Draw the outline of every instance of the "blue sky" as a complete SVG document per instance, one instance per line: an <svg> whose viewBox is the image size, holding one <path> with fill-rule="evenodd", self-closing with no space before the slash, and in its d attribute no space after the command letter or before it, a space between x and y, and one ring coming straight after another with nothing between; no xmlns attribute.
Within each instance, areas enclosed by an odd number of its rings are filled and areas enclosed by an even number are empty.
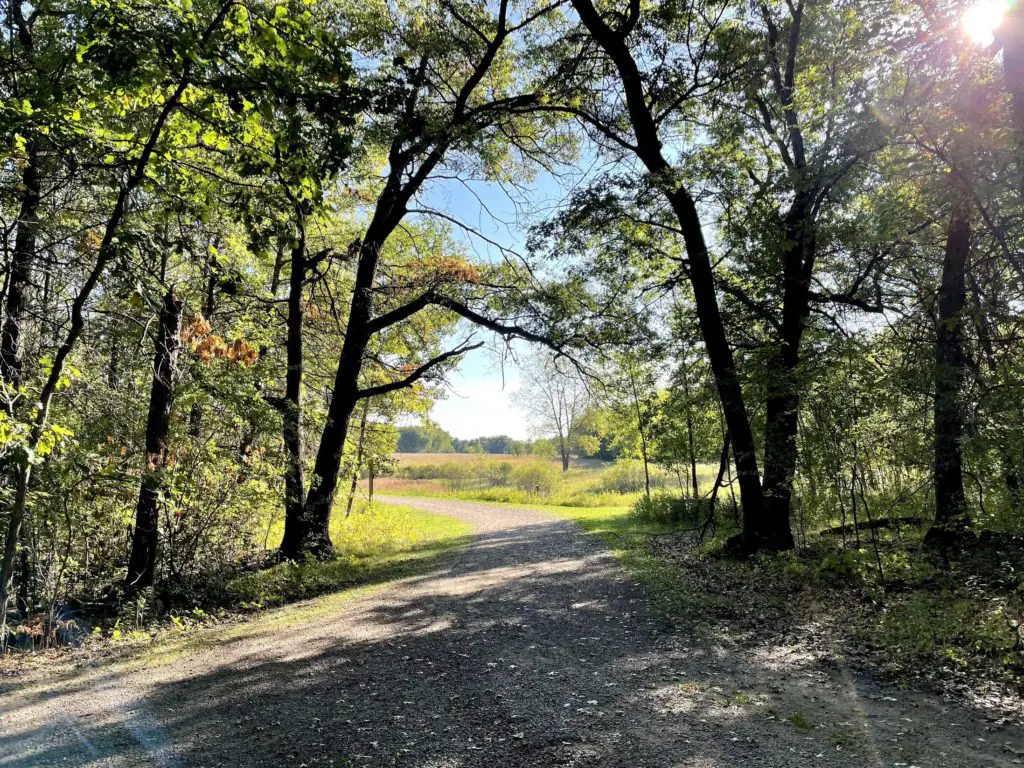
<svg viewBox="0 0 1024 768"><path fill-rule="evenodd" d="M502 357L497 349L486 348L469 353L464 357L457 371L449 376L450 394L434 406L430 418L454 436L465 439L481 436L505 434L518 439L526 439L529 431L522 412L512 404L510 397L519 385L519 369L514 360ZM465 184L453 181L439 182L423 197L427 205L457 219L503 247L522 253L528 227L544 218L565 196L565 186L549 174L543 173L515 193L516 201L498 184L480 182ZM492 260L501 259L500 250L477 237L453 227L453 233L478 258ZM515 347L517 355L527 352L530 346L520 341ZM478 331L478 337L485 338L488 332Z"/></svg>

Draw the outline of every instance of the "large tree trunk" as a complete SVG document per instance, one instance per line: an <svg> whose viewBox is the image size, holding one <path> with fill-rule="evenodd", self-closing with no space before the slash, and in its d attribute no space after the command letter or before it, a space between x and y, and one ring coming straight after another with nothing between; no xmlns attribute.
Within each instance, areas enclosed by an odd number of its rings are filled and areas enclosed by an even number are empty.
<svg viewBox="0 0 1024 768"><path fill-rule="evenodd" d="M285 456L285 527L280 549L282 557L294 559L302 555L302 546L308 534L308 523L306 517L304 464L302 453L302 408L303 358L303 291L306 267L306 248L304 228L300 225L297 240L291 251L291 268L287 323L287 365L285 395L281 407Z"/></svg>
<svg viewBox="0 0 1024 768"><path fill-rule="evenodd" d="M938 325L935 349L934 456L935 520L926 537L926 541L933 544L948 544L960 537L967 529L969 522L963 479L962 443L964 428L962 393L966 370L966 360L963 348L963 310L966 293L966 279L970 242L970 208L961 200L955 207L948 232L938 299Z"/></svg>
<svg viewBox="0 0 1024 768"><path fill-rule="evenodd" d="M165 476L170 438L170 422L174 388L175 367L180 346L181 303L170 289L164 297L154 359L150 401L146 429L146 463L141 480L126 581L128 592L135 592L152 586L154 581L158 536L159 499L166 491Z"/></svg>
<svg viewBox="0 0 1024 768"><path fill-rule="evenodd" d="M448 128L440 133L437 140L426 144L425 155L416 168L414 164L416 152L408 150L407 135L397 135L390 148L388 179L376 202L373 215L360 242L354 244L357 266L348 320L328 406L327 418L317 451L305 509L305 529L296 551L326 558L333 550L329 534L330 517L337 490L342 456L352 412L361 398L359 379L365 352L374 330L372 326L374 284L381 251L388 238L405 216L409 202L444 157L452 141L467 131L474 131L466 105L493 63L509 31L502 20L500 31L465 80L455 99L455 112ZM415 87L405 103L404 126L415 132L416 91ZM426 74L425 58L416 76L419 82Z"/></svg>
<svg viewBox="0 0 1024 768"><path fill-rule="evenodd" d="M377 222L376 218L368 229L368 236L359 249L360 255L346 333L339 359L325 425L316 456L304 515L305 523L297 548L297 552L313 554L318 557L328 557L334 552L329 533L330 516L336 494L344 445L352 413L359 399L358 383L364 354L371 335L369 325L372 315L372 288L380 252L385 238L374 238L371 234ZM394 214L389 205L385 210ZM384 207L379 202L378 212Z"/></svg>
<svg viewBox="0 0 1024 768"><path fill-rule="evenodd" d="M792 244L782 253L783 273L783 299L781 325L772 369L768 372L764 442L764 489L768 524L777 537L777 548L791 548L793 544L791 525L793 487L798 457L797 435L800 400L800 383L799 379L800 347L809 314L809 291L815 256L816 242L810 202L805 195L798 195L786 218L785 227L787 241Z"/></svg>
<svg viewBox="0 0 1024 768"><path fill-rule="evenodd" d="M713 271L693 201L684 191L677 191L670 196L683 230L690 262L690 276L699 323L728 429L730 433L743 511L743 526L739 548L746 552L785 547L786 531L777 531L766 516L755 445L744 398L717 299Z"/></svg>
<svg viewBox="0 0 1024 768"><path fill-rule="evenodd" d="M327 422L319 446L313 469L313 475L307 497L303 528L296 549L296 554L311 554L319 558L327 558L334 552L329 533L330 516L337 490L338 480L345 440L352 412L357 404L358 396L355 382L359 373L358 369L352 370L351 363L338 368L335 379L335 387L328 410Z"/></svg>
<svg viewBox="0 0 1024 768"><path fill-rule="evenodd" d="M747 552L784 545L787 534L776 530L766 515L755 444L739 379L717 298L714 274L695 202L687 190L674 182L675 172L664 156L656 122L649 106L642 76L624 37L610 27L590 0L572 0L574 7L596 43L603 49L618 71L628 115L636 141L633 150L655 181L659 183L679 223L689 263L688 275L693 292L699 324L732 442L744 514L743 527L739 548Z"/></svg>
<svg viewBox="0 0 1024 768"><path fill-rule="evenodd" d="M29 145L28 158L22 177L23 192L15 239L15 244L8 282L3 329L0 333L0 378L11 387L13 396L22 379L22 358L21 343L26 301L35 255L38 224L38 212L41 195L41 177L39 169L39 157L33 143Z"/></svg>

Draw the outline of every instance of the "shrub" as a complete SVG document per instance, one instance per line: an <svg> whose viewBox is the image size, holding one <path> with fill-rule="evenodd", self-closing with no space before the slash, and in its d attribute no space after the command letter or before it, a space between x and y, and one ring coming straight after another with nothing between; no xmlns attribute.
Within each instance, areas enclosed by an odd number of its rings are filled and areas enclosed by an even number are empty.
<svg viewBox="0 0 1024 768"><path fill-rule="evenodd" d="M624 494L640 493L646 490L646 480L643 461L634 459L620 459L613 465L602 472L598 488L603 491ZM648 464L651 488L662 488L666 485L667 475L663 469L653 464Z"/></svg>
<svg viewBox="0 0 1024 768"><path fill-rule="evenodd" d="M707 511L707 504L689 499L683 499L664 492L658 492L649 497L643 496L634 505L632 513L640 522L660 524L678 524L683 523L698 525L704 521Z"/></svg>
<svg viewBox="0 0 1024 768"><path fill-rule="evenodd" d="M602 490L617 492L621 494L641 492L646 488L643 462L635 460L619 460L602 474L600 486Z"/></svg>
<svg viewBox="0 0 1024 768"><path fill-rule="evenodd" d="M559 474L551 467L541 464L527 464L514 469L512 473L512 482L515 488L535 495L546 495L550 494L558 479Z"/></svg>

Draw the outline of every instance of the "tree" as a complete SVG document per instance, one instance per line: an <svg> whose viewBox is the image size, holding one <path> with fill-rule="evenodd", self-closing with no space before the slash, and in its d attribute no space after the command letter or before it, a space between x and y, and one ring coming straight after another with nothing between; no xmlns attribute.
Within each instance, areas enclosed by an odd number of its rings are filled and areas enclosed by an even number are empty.
<svg viewBox="0 0 1024 768"><path fill-rule="evenodd" d="M564 472L568 471L571 456L578 438L581 421L591 402L590 392L575 370L567 370L560 366L556 358L538 355L532 358L524 370L524 382L514 395L515 402L525 412L538 437L549 437L553 441Z"/></svg>
<svg viewBox="0 0 1024 768"><path fill-rule="evenodd" d="M163 79L144 81L139 90L148 95L159 95L154 109L132 116L141 122L143 141L137 151L128 155L118 169L126 175L113 174L112 185L117 190L91 264L71 306L70 323L53 357L43 384L27 436L17 458L16 493L10 515L0 573L0 637L4 637L6 616L19 536L27 505L33 465L46 434L54 394L66 381L65 366L85 330L87 304L118 250L118 236L134 194L145 181L147 172L172 116L181 104L182 98L192 84L197 55L204 54L224 20L229 6L215 6L203 19L197 16L191 24L177 26L173 12L169 17L151 16L146 20L158 29L162 23L169 25L173 31L163 28L158 34L170 34L188 45L173 52L169 70L174 74L168 87ZM110 7L102 18L115 31L120 30L118 13L137 9ZM85 41L117 45L128 42L113 35L105 41ZM109 54L112 50L102 44L94 46L99 57ZM137 55L159 56L160 52L142 49ZM152 78L154 72L145 68L153 62L145 62L139 68Z"/></svg>
<svg viewBox="0 0 1024 768"><path fill-rule="evenodd" d="M614 77L616 87L608 93L595 93L587 87L588 108L564 107L618 147L632 153L642 164L652 185L669 205L686 251L687 265L685 272L693 295L697 317L732 439L744 512L743 550L792 547L792 535L780 520L767 518L754 440L746 404L718 300L714 271L696 201L665 154L660 126L682 106L698 101L714 84L698 69L715 37L701 26L702 19L693 13L679 28L659 31L668 35L663 55L666 61L678 53L678 60L696 66L684 76L670 68L663 73L679 83L695 82L697 87L678 93L660 83L655 87L651 74L642 72L637 57L629 45L639 39L639 29L644 16L639 0L632 0L626 13L613 18L603 14L588 0L573 0L573 5L593 46L603 54L612 71L573 72L583 88L593 82L604 83ZM620 120L626 121L632 135L625 135L616 128ZM614 105L620 98L625 105L625 114L616 115ZM573 52L575 62L591 62L589 55ZM687 47L690 40L698 41L696 50Z"/></svg>
<svg viewBox="0 0 1024 768"><path fill-rule="evenodd" d="M152 586L155 572L158 534L158 506L161 494L166 490L162 478L168 463L170 420L178 353L181 343L181 302L170 289L164 296L159 315L159 326L153 364L153 375L145 439L146 465L141 481L126 580L129 591L138 591Z"/></svg>
<svg viewBox="0 0 1024 768"><path fill-rule="evenodd" d="M403 91L397 110L382 121L386 129L387 173L364 233L348 249L355 266L355 281L324 428L314 462L309 491L301 514L288 518L282 555L293 559L308 552L322 557L330 554L329 524L349 421L358 401L407 387L481 344L465 342L408 369L405 375L375 386L359 386L366 354L373 338L432 306L453 313L509 338L516 336L540 342L545 338L533 331L494 320L440 290L443 286L475 283L473 270L459 263L435 261L433 280L412 281L410 285L426 282L428 287L418 294L395 290L395 307L378 312L382 262L389 239L403 221L420 189L451 153L472 152L474 146L497 142L488 152L500 157L499 146L537 138L538 122L522 117L528 106L538 102L544 84L521 92L512 73L516 56L515 36L524 34L553 8L544 6L512 19L509 0L502 0L494 13L479 5L469 15L446 6L427 13L428 19L413 10L392 29L393 66L381 72L384 78L396 78ZM456 54L449 35L457 34L461 45Z"/></svg>
<svg viewBox="0 0 1024 768"><path fill-rule="evenodd" d="M402 452L417 453L450 453L455 451L452 437L435 423L426 419L423 425L414 427L403 427L399 429L398 451Z"/></svg>
<svg viewBox="0 0 1024 768"><path fill-rule="evenodd" d="M659 388L657 378L659 355L657 349L651 348L643 351L631 350L616 355L601 375L600 400L613 416L613 421L621 423L625 428L612 430L620 434L617 441L624 450L625 455L639 455L643 465L646 495L650 498L651 486L650 466L653 452L653 432L658 404Z"/></svg>

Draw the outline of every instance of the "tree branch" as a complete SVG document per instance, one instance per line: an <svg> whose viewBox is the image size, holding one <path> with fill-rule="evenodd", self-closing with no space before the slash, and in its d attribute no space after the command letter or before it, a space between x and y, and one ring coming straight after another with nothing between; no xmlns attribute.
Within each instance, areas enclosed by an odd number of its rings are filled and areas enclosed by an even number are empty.
<svg viewBox="0 0 1024 768"><path fill-rule="evenodd" d="M473 344L463 344L436 357L416 369L405 378L384 384L360 390L356 394L356 399L363 399L410 387L424 376L432 369L452 358L461 356L469 352L484 346L484 341Z"/></svg>

